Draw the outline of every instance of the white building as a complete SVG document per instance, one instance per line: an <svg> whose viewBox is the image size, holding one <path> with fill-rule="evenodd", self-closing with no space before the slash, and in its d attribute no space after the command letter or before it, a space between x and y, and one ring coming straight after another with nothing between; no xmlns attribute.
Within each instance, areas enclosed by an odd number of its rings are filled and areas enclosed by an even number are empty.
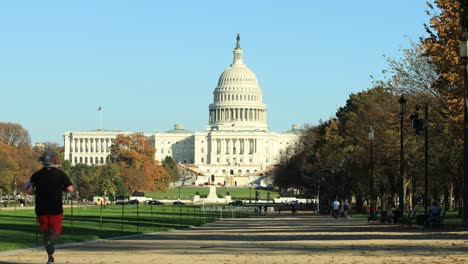
<svg viewBox="0 0 468 264"><path fill-rule="evenodd" d="M243 52L240 46L240 39L237 35L237 43L233 53L234 57L233 62L219 77L218 84L213 93L213 102L209 106L208 126L205 132L193 132L186 130L180 125L175 125L174 129L163 133L156 132L152 136L155 146L155 159L161 162L168 156L198 172L197 184L208 182L212 183L214 177L214 184L223 184L233 186L247 186L258 180L278 162L279 155L283 150L297 141L300 127L294 125L292 130L284 133L269 132L267 121L267 107L262 101L262 92L255 74L243 63ZM98 130L85 132L66 132L64 136L65 142L65 158L71 160L73 164L81 163L92 164L104 164L109 151L110 145L117 134L122 133L127 134L131 132L106 131Z"/></svg>

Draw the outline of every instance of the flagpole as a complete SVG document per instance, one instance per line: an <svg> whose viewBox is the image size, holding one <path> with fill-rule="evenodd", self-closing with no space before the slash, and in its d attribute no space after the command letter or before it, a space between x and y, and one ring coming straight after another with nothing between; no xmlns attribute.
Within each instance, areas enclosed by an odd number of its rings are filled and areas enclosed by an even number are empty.
<svg viewBox="0 0 468 264"><path fill-rule="evenodd" d="M102 130L102 107L100 107L98 108L99 116L99 130Z"/></svg>

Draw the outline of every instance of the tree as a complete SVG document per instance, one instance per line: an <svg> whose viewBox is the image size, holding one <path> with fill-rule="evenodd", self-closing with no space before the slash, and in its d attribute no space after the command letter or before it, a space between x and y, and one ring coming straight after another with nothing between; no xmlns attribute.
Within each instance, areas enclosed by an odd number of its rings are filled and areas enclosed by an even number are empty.
<svg viewBox="0 0 468 264"><path fill-rule="evenodd" d="M30 139L28 131L24 129L21 125L12 123L6 123L0 122L0 141L1 141L12 146L18 147L19 146L30 146Z"/></svg>
<svg viewBox="0 0 468 264"><path fill-rule="evenodd" d="M78 164L71 168L73 169L69 175L76 189L79 193L79 197L90 199L95 195L99 193L99 187L97 183L99 178L99 176L97 168L93 166L89 166L85 164Z"/></svg>
<svg viewBox="0 0 468 264"><path fill-rule="evenodd" d="M116 194L118 190L118 187L121 181L119 167L114 164L107 164L98 168L98 191L101 195L102 194L106 193L108 195L112 194Z"/></svg>
<svg viewBox="0 0 468 264"><path fill-rule="evenodd" d="M0 142L0 189L7 193L11 193L14 188L15 188L14 183L15 185L14 179L19 167L17 163L13 158L12 151L13 151L12 147L6 144Z"/></svg>
<svg viewBox="0 0 468 264"><path fill-rule="evenodd" d="M171 181L171 175L161 166L154 160L154 149L150 141L146 139L144 135L139 133L129 135L118 135L111 147L111 152L109 156L111 162L116 164L119 168L122 181L131 193L135 191L142 191L167 190L168 186Z"/></svg>
<svg viewBox="0 0 468 264"><path fill-rule="evenodd" d="M451 119L456 122L460 123L463 119L463 65L459 56L460 38L462 31L462 8L460 0L434 0L437 10L433 5L427 2L429 9L426 13L431 16L429 25L424 25L429 37L422 39L422 46L427 56L436 67L438 75L438 78L434 86L442 96L446 99Z"/></svg>
<svg viewBox="0 0 468 264"><path fill-rule="evenodd" d="M436 8L431 4L427 2L429 9L426 13L431 16L429 25L424 25L429 37L422 39L422 43L425 53L436 67L438 75L438 79L434 85L447 105L447 118L449 122L446 127L441 129L441 131L448 131L450 135L444 137L445 140L451 140L445 145L454 146L458 146L449 156L452 161L447 163L451 163L450 177L455 184L457 191L457 196L461 198L462 175L463 167L463 151L460 147L463 141L463 109L464 105L463 74L464 67L459 55L460 41L460 37L463 30L463 26L467 27L468 8L466 0L437 0L434 1Z"/></svg>
<svg viewBox="0 0 468 264"><path fill-rule="evenodd" d="M162 165L167 172L171 175L171 179L174 185L175 181L176 183L180 178L180 174L177 168L177 164L176 163L170 156L166 156L162 164Z"/></svg>

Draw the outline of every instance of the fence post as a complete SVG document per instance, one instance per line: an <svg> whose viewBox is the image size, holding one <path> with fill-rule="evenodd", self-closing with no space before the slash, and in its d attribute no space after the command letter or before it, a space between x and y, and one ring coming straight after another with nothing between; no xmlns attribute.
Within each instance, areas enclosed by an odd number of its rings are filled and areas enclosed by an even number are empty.
<svg viewBox="0 0 468 264"><path fill-rule="evenodd" d="M73 198L71 201L71 210L70 225L70 232L73 233Z"/></svg>
<svg viewBox="0 0 468 264"><path fill-rule="evenodd" d="M179 206L179 229L181 226L181 212L182 208L181 210L182 206L180 204Z"/></svg>
<svg viewBox="0 0 468 264"><path fill-rule="evenodd" d="M100 210L100 229L99 233L101 234L102 230L102 216L103 204L101 201Z"/></svg>
<svg viewBox="0 0 468 264"><path fill-rule="evenodd" d="M124 228L123 230L124 222L124 204L126 203L122 203L122 207L121 218L121 233L122 235Z"/></svg>
<svg viewBox="0 0 468 264"><path fill-rule="evenodd" d="M137 233L139 233L139 202L137 202L136 205L136 223Z"/></svg>
<svg viewBox="0 0 468 264"><path fill-rule="evenodd" d="M151 206L150 209L150 213L151 223L152 229L154 232L154 226L153 211L153 204L149 205Z"/></svg>

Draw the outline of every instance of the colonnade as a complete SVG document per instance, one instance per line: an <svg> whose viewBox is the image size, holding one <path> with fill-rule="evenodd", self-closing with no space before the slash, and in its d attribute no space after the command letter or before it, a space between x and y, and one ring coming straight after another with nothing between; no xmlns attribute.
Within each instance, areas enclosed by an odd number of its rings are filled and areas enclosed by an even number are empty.
<svg viewBox="0 0 468 264"><path fill-rule="evenodd" d="M83 153L92 153L96 152L97 153L102 152L102 153L111 151L109 149L112 144L114 140L113 138L74 138L72 142L70 142L71 146L70 147L70 152Z"/></svg>
<svg viewBox="0 0 468 264"><path fill-rule="evenodd" d="M213 146L215 149L217 155L221 155L240 154L240 155L247 154L251 155L257 152L257 139L249 138L224 138L220 139L213 139Z"/></svg>
<svg viewBox="0 0 468 264"><path fill-rule="evenodd" d="M216 122L220 122L227 121L225 122L236 121L266 121L266 109L244 108L216 108L214 109L210 109L209 118L210 123Z"/></svg>

